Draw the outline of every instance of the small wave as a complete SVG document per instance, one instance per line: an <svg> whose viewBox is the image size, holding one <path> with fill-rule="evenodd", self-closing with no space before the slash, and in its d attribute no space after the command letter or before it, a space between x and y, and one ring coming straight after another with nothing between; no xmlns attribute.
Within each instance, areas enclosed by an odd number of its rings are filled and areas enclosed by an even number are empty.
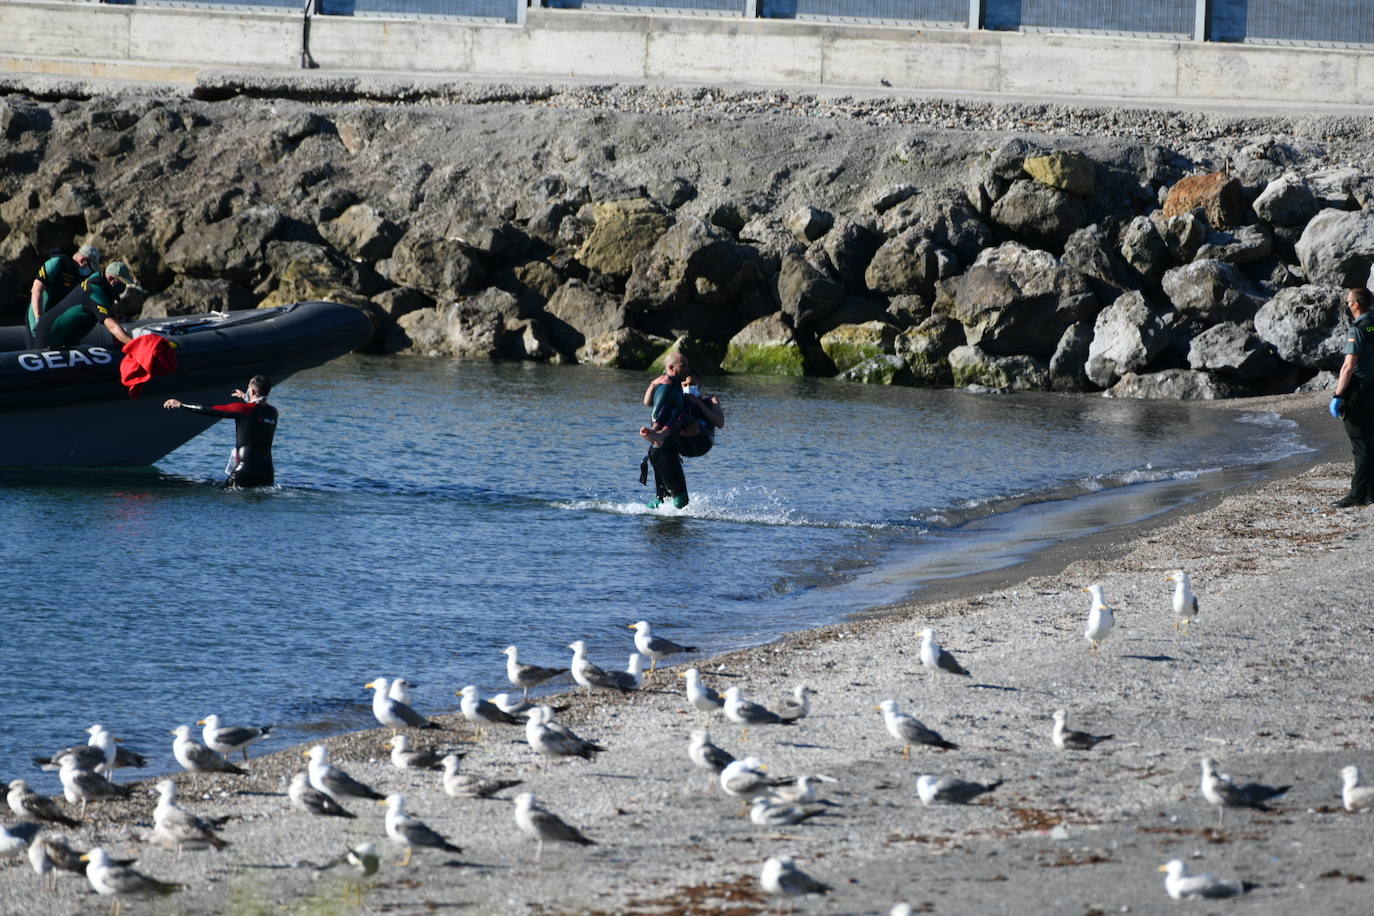
<svg viewBox="0 0 1374 916"><path fill-rule="evenodd" d="M782 503L776 495L768 491L749 491L734 489L721 494L705 493L694 495L688 506L677 510L669 504L656 508L649 508L644 500L625 501L594 497L552 501L547 504L561 510L606 512L616 514L684 518L778 527L797 527L827 529L882 530L908 526L885 522L854 520L822 520L805 517Z"/></svg>

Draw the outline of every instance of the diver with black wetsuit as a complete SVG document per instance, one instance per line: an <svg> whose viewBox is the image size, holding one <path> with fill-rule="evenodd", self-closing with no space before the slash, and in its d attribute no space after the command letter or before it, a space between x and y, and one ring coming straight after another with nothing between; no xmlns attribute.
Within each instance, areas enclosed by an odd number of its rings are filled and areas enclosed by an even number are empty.
<svg viewBox="0 0 1374 916"><path fill-rule="evenodd" d="M230 464L230 474L225 483L225 488L248 488L274 485L274 475L271 450L278 419L278 409L265 402L272 383L266 376L258 375L251 378L246 392L236 390L232 395L242 400L222 405L206 406L184 403L176 399L168 399L163 406L167 409L182 409L190 412L222 418L234 418L236 427L236 444Z"/></svg>

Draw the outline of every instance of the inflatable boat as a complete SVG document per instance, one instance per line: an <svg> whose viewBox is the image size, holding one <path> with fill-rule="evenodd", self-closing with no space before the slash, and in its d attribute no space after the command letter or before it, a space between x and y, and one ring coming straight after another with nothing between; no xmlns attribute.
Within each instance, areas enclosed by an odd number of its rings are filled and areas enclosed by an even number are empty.
<svg viewBox="0 0 1374 916"><path fill-rule="evenodd" d="M23 326L0 327L0 468L135 467L153 464L209 427L215 419L183 411L165 412L160 405L169 396L193 403L223 403L254 374L266 374L276 384L295 373L324 363L364 345L371 332L370 320L362 311L338 303L302 302L286 306L173 318L137 320L124 325L133 337L154 333L173 342L177 368L146 383L134 398L121 380L122 347L100 325L72 349L24 349L28 340Z"/></svg>

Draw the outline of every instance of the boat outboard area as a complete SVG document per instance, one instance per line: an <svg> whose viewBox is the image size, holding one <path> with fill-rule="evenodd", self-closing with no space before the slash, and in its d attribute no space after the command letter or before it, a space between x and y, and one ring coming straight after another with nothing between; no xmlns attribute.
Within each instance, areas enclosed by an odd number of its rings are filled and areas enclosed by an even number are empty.
<svg viewBox="0 0 1374 916"><path fill-rule="evenodd" d="M301 302L284 306L162 319L145 319L124 324L134 339L153 333L169 342L176 367L147 381L133 398L121 377L122 347L100 324L75 347L67 349L26 349L28 338L22 326L0 327L0 468L135 467L153 464L209 427L215 419L184 411L163 412L161 402L171 396L191 403L219 403L254 374L268 375L276 384L297 372L320 365L363 346L371 335L371 322L365 313L351 306L326 302Z"/></svg>

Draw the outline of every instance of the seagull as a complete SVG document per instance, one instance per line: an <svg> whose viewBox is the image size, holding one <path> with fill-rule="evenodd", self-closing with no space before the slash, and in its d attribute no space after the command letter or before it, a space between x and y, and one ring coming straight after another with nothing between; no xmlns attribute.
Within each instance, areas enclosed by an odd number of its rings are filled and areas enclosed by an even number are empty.
<svg viewBox="0 0 1374 916"><path fill-rule="evenodd" d="M1190 623L1198 616L1199 610L1198 599L1191 589L1189 573L1179 569L1169 573L1165 580L1175 582L1175 590L1173 594L1172 602L1175 618L1173 626L1176 631L1181 630L1187 635Z"/></svg>
<svg viewBox="0 0 1374 916"><path fill-rule="evenodd" d="M455 853L462 853L462 848L449 842L442 836L419 820L404 812L405 796L400 794L390 794L382 803L386 805L385 828L390 840L406 848L405 858L397 865L407 866L411 863L414 848L433 848Z"/></svg>
<svg viewBox="0 0 1374 916"><path fill-rule="evenodd" d="M526 717L526 740L537 753L552 757L563 757L576 756L590 761L596 753L602 752L606 749L597 743L583 739L567 727L554 722L551 707L539 706Z"/></svg>
<svg viewBox="0 0 1374 916"><path fill-rule="evenodd" d="M1265 802L1284 794L1291 788L1291 784L1277 787L1256 783L1237 784L1226 774L1216 772L1216 761L1208 756L1201 761L1202 772L1201 785L1202 794L1208 803L1218 808L1218 826L1221 825L1224 809L1242 807L1263 811L1270 811Z"/></svg>
<svg viewBox="0 0 1374 916"><path fill-rule="evenodd" d="M204 773L229 773L237 775L247 775L246 771L230 762L220 754L197 741L191 737L191 726L182 724L170 732L175 738L173 745L174 757L185 770L193 774Z"/></svg>
<svg viewBox="0 0 1374 916"><path fill-rule="evenodd" d="M71 847L66 837L61 835L37 836L30 844L28 850L28 858L35 873L44 879L44 884L50 889L55 890L58 871L64 871L85 876L87 864L81 861L80 854Z"/></svg>
<svg viewBox="0 0 1374 916"><path fill-rule="evenodd" d="M212 714L196 723L203 726L202 736L205 744L213 750L226 756L236 750L240 751L244 761L248 759L247 746L267 736L273 725L255 726L222 726L218 714Z"/></svg>
<svg viewBox="0 0 1374 916"><path fill-rule="evenodd" d="M443 788L450 797L469 798L488 798L503 790L522 784L522 780L500 779L483 779L473 774L459 773L462 755L450 754L443 758Z"/></svg>
<svg viewBox="0 0 1374 916"><path fill-rule="evenodd" d="M580 685L588 689L616 690L622 693L628 692L627 688L620 683L619 679L587 660L585 641L577 640L568 646L574 653L570 668L574 679Z"/></svg>
<svg viewBox="0 0 1374 916"><path fill-rule="evenodd" d="M797 777L793 782L776 785L772 790L772 795L784 801L796 804L807 804L818 801L823 804L833 806L834 803L817 797L816 782L838 782L836 778L823 774L811 774Z"/></svg>
<svg viewBox="0 0 1374 916"><path fill-rule="evenodd" d="M745 726L744 735L740 740L746 740L749 726L766 724L793 725L796 719L786 718L758 704L743 699L741 689L737 686L732 686L725 692L723 710L726 717L735 723Z"/></svg>
<svg viewBox="0 0 1374 916"><path fill-rule="evenodd" d="M460 710L464 718L477 724L478 732L480 738L483 724L497 724L520 725L520 720L516 716L506 712L490 701L481 699L476 685L467 685L455 694L461 696Z"/></svg>
<svg viewBox="0 0 1374 916"><path fill-rule="evenodd" d="M936 732L930 729L913 716L899 711L895 700L887 699L874 708L882 713L887 730L894 738L903 743L903 759L909 759L911 745L916 744L928 745L943 749L957 749L958 745L944 739Z"/></svg>
<svg viewBox="0 0 1374 916"><path fill-rule="evenodd" d="M19 822L8 826L0 825L0 859L17 858L24 853L41 829L40 825L30 822Z"/></svg>
<svg viewBox="0 0 1374 916"><path fill-rule="evenodd" d="M507 656L507 677L513 685L522 688L524 700L528 701L528 690L541 684L563 673L567 673L569 669L548 667L520 663L518 659L518 648L512 644L501 651Z"/></svg>
<svg viewBox="0 0 1374 916"><path fill-rule="evenodd" d="M806 685L798 685L794 688L791 696L783 699L779 703L779 715L786 720L792 721L808 716L810 712L810 697L816 694L815 690Z"/></svg>
<svg viewBox="0 0 1374 916"><path fill-rule="evenodd" d="M725 701L718 692L702 683L700 673L697 668L689 668L678 674L686 680L686 696L689 704L698 710L709 714L722 709Z"/></svg>
<svg viewBox="0 0 1374 916"><path fill-rule="evenodd" d="M816 880L797 868L792 857L788 856L770 857L765 863L760 876L760 882L765 892L774 896L791 897L826 893L831 890L830 886Z"/></svg>
<svg viewBox="0 0 1374 916"><path fill-rule="evenodd" d="M358 880L354 883L353 888L358 904L361 905L362 893L365 879L377 873L380 868L380 858L376 845L370 842L363 842L351 846L339 857L318 867L316 871L321 872L346 863L355 873Z"/></svg>
<svg viewBox="0 0 1374 916"><path fill-rule="evenodd" d="M1099 584L1092 584L1083 589L1091 595L1092 603L1084 636L1090 642L1092 655L1100 655L1100 644L1106 640L1114 625L1114 612L1105 602L1103 595L1103 586Z"/></svg>
<svg viewBox="0 0 1374 916"><path fill-rule="evenodd" d="M653 636L650 624L646 620L641 620L627 627L636 631L634 641L637 651L652 660L650 671L656 670L657 661L679 653L695 653L697 648L680 644L662 637Z"/></svg>
<svg viewBox="0 0 1374 916"><path fill-rule="evenodd" d="M81 768L77 765L78 755L68 754L62 756L59 777L64 789L64 796L69 804L80 803L82 816L84 816L86 803L89 799L104 797L129 797L132 793L132 787L118 785L91 770Z"/></svg>
<svg viewBox="0 0 1374 916"><path fill-rule="evenodd" d="M517 827L526 834L536 839L538 843L535 861L539 861L542 855L542 848L545 841L565 842L585 846L596 845L594 841L585 836L580 830L564 821L556 815L536 803L534 795L527 791L516 796L514 817Z"/></svg>
<svg viewBox="0 0 1374 916"><path fill-rule="evenodd" d="M766 767L758 758L748 757L731 762L720 772L719 781L722 788L727 794L742 799L747 805L757 796L767 794L774 786L787 781L766 776Z"/></svg>
<svg viewBox="0 0 1374 916"><path fill-rule="evenodd" d="M1188 874L1185 863L1179 859L1172 859L1166 864L1159 866L1158 871L1166 873L1165 888L1169 896L1175 900L1206 899L1220 899L1241 895L1251 887L1243 882L1219 878L1210 873L1195 875Z"/></svg>
<svg viewBox="0 0 1374 916"><path fill-rule="evenodd" d="M439 769L444 755L437 751L430 749L410 749L408 737L402 733L392 736L389 743L392 749L390 753L390 759L394 766L401 769L426 769L430 770Z"/></svg>
<svg viewBox="0 0 1374 916"><path fill-rule="evenodd" d="M388 694L389 684L387 678L377 678L364 685L365 689L373 689L372 708L374 716L382 726L390 728L395 732L407 727L426 729L441 729L439 725L427 719L405 703L392 699Z"/></svg>
<svg viewBox="0 0 1374 916"><path fill-rule="evenodd" d="M917 777L917 793L923 804L928 806L935 803L966 804L983 794L992 792L1004 782L1000 780L987 784L927 774Z"/></svg>
<svg viewBox="0 0 1374 916"><path fill-rule="evenodd" d="M921 631L920 659L922 666L929 669L933 672L940 670L956 675L970 677L970 673L957 661L953 655L938 644L935 640L935 630L928 627Z"/></svg>
<svg viewBox="0 0 1374 916"><path fill-rule="evenodd" d="M805 809L765 794L755 796L749 813L751 821L758 826L777 827L797 824L824 813L824 809Z"/></svg>
<svg viewBox="0 0 1374 916"><path fill-rule="evenodd" d="M132 767L141 768L146 766L146 757L117 745L117 740L100 725L96 723L86 730L90 736L88 743L64 748L47 757L32 757L33 761L44 770L55 771L60 767L60 758L67 754L76 754L79 758L79 768L107 775L115 768ZM113 756L110 750L114 746Z"/></svg>
<svg viewBox="0 0 1374 916"><path fill-rule="evenodd" d="M18 817L59 824L69 827L79 827L79 822L64 814L52 798L30 790L25 779L15 779L9 783L6 799L9 807Z"/></svg>
<svg viewBox="0 0 1374 916"><path fill-rule="evenodd" d="M711 742L709 733L705 728L692 731L688 752L689 757L695 766L711 771L712 777L707 791L714 787L722 771L736 760L734 756Z"/></svg>
<svg viewBox="0 0 1374 916"><path fill-rule="evenodd" d="M125 768L144 768L147 764L146 757L119 744L121 739L116 738L101 725L97 723L87 729L89 736L88 745L102 748L106 752L108 772L104 774L112 778L114 770Z"/></svg>
<svg viewBox="0 0 1374 916"><path fill-rule="evenodd" d="M1091 750L1098 744L1111 739L1114 735L1096 735L1084 732L1067 729L1065 724L1066 720L1066 711L1062 709L1055 711L1052 716L1054 723L1052 734L1052 742L1058 749Z"/></svg>
<svg viewBox="0 0 1374 916"><path fill-rule="evenodd" d="M384 796L368 786L354 779L342 770L332 765L328 749L322 745L315 745L304 754L311 759L307 771L311 787L327 796L337 803L348 797L381 800Z"/></svg>
<svg viewBox="0 0 1374 916"><path fill-rule="evenodd" d="M93 889L100 895L120 897L127 896L145 896L154 895L165 896L181 889L182 885L156 880L127 866L115 864L105 849L96 846L80 858L87 863L86 876ZM119 910L119 901L117 898L113 909L116 915Z"/></svg>
<svg viewBox="0 0 1374 916"><path fill-rule="evenodd" d="M390 698L406 705L411 705L411 689L417 686L404 678L397 678L392 680L388 689L387 694Z"/></svg>
<svg viewBox="0 0 1374 916"><path fill-rule="evenodd" d="M221 826L209 820L189 813L176 804L176 784L170 779L164 779L157 784L160 797L154 811L154 836L176 849L178 861L184 849L196 850L211 847L218 849L226 848L230 844L215 833Z"/></svg>
<svg viewBox="0 0 1374 916"><path fill-rule="evenodd" d="M357 817L337 803L334 799L310 786L308 772L297 772L292 777L288 791L288 796L292 806L303 812L319 816L327 816L353 819Z"/></svg>
<svg viewBox="0 0 1374 916"><path fill-rule="evenodd" d="M1342 798L1345 809L1350 812L1354 812L1374 807L1374 787L1359 785L1360 772L1357 766L1352 765L1344 767L1340 772L1343 781Z"/></svg>

